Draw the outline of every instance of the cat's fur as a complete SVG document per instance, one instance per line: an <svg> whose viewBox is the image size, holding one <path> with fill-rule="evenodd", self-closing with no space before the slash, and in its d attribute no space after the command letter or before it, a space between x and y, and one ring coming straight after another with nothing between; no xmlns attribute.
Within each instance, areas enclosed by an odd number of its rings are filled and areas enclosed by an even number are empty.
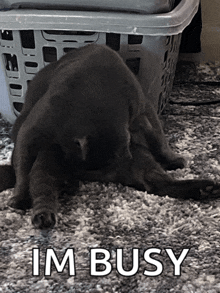
<svg viewBox="0 0 220 293"><path fill-rule="evenodd" d="M47 66L39 72L31 82L27 92L24 105L21 114L15 122L12 133L15 144L12 160L11 175L7 169L9 184L3 181L0 190L11 187L15 184L14 195L9 204L14 208L23 209L33 207L32 223L38 228L45 228L52 227L55 223L57 208L57 200L59 192L63 183L69 181L77 188L77 180L83 180L109 182L110 181L120 183L163 196L167 194L173 197L201 199L213 195L217 197L219 186L210 180L189 180L177 181L168 175L164 170L184 167L184 160L173 152L168 145L166 140L158 117L148 98L144 96L140 84L118 54L106 46L92 44L68 53L58 61ZM0 173L4 174L4 170L0 169Z"/></svg>

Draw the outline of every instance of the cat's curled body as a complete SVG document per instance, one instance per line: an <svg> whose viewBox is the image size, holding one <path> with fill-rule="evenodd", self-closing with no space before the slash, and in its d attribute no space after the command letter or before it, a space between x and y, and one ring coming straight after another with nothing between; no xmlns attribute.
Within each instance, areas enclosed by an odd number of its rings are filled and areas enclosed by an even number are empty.
<svg viewBox="0 0 220 293"><path fill-rule="evenodd" d="M139 83L118 54L106 46L93 44L75 50L68 53L56 62L52 63L41 70L31 82L26 94L25 101L21 114L17 119L13 127L12 135L15 145L12 158L12 165L4 172L4 165L0 170L0 175L6 178L0 185L0 190L15 186L14 195L9 203L13 208L25 209L33 207L32 223L38 228L54 227L56 217L59 191L65 182L71 182L76 188L79 180L110 182L120 183L163 196L167 195L178 198L187 198L202 199L209 196L218 196L219 185L210 180L175 180L164 170L184 167L184 159L174 153L170 148L166 140L158 117L148 98L144 94Z"/></svg>

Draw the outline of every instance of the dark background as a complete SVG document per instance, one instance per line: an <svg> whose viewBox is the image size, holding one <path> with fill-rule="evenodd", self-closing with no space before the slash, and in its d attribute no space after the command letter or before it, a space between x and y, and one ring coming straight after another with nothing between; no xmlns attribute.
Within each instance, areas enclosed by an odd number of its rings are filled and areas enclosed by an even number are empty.
<svg viewBox="0 0 220 293"><path fill-rule="evenodd" d="M202 24L201 7L201 3L198 10L191 23L188 27L186 27L184 31L183 31L181 44L180 47L180 53L197 53L201 52L201 42L200 38L202 29ZM174 5L178 5L181 1L182 0L176 0Z"/></svg>

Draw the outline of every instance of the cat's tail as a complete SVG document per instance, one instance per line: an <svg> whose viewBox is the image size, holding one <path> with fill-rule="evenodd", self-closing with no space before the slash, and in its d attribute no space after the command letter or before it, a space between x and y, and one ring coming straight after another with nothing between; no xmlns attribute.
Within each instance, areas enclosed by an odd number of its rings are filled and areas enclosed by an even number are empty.
<svg viewBox="0 0 220 293"><path fill-rule="evenodd" d="M15 173L13 167L10 165L0 165L0 192L7 189L12 188L15 186L16 180Z"/></svg>

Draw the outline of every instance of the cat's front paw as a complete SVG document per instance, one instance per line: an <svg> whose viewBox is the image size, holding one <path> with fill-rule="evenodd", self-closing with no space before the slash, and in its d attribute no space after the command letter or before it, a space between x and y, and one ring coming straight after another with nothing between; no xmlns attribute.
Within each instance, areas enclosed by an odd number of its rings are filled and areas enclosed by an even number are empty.
<svg viewBox="0 0 220 293"><path fill-rule="evenodd" d="M177 157L161 165L163 166L165 170L170 170L183 169L186 165L186 160L182 157Z"/></svg>
<svg viewBox="0 0 220 293"><path fill-rule="evenodd" d="M13 208L16 209L23 210L30 209L32 207L32 203L30 198L28 197L24 199L25 198L20 199L18 196L14 196L8 201L8 205Z"/></svg>
<svg viewBox="0 0 220 293"><path fill-rule="evenodd" d="M36 229L49 229L53 228L56 222L56 218L55 213L54 213L50 211L41 211L43 212L34 213L32 217L32 223Z"/></svg>

